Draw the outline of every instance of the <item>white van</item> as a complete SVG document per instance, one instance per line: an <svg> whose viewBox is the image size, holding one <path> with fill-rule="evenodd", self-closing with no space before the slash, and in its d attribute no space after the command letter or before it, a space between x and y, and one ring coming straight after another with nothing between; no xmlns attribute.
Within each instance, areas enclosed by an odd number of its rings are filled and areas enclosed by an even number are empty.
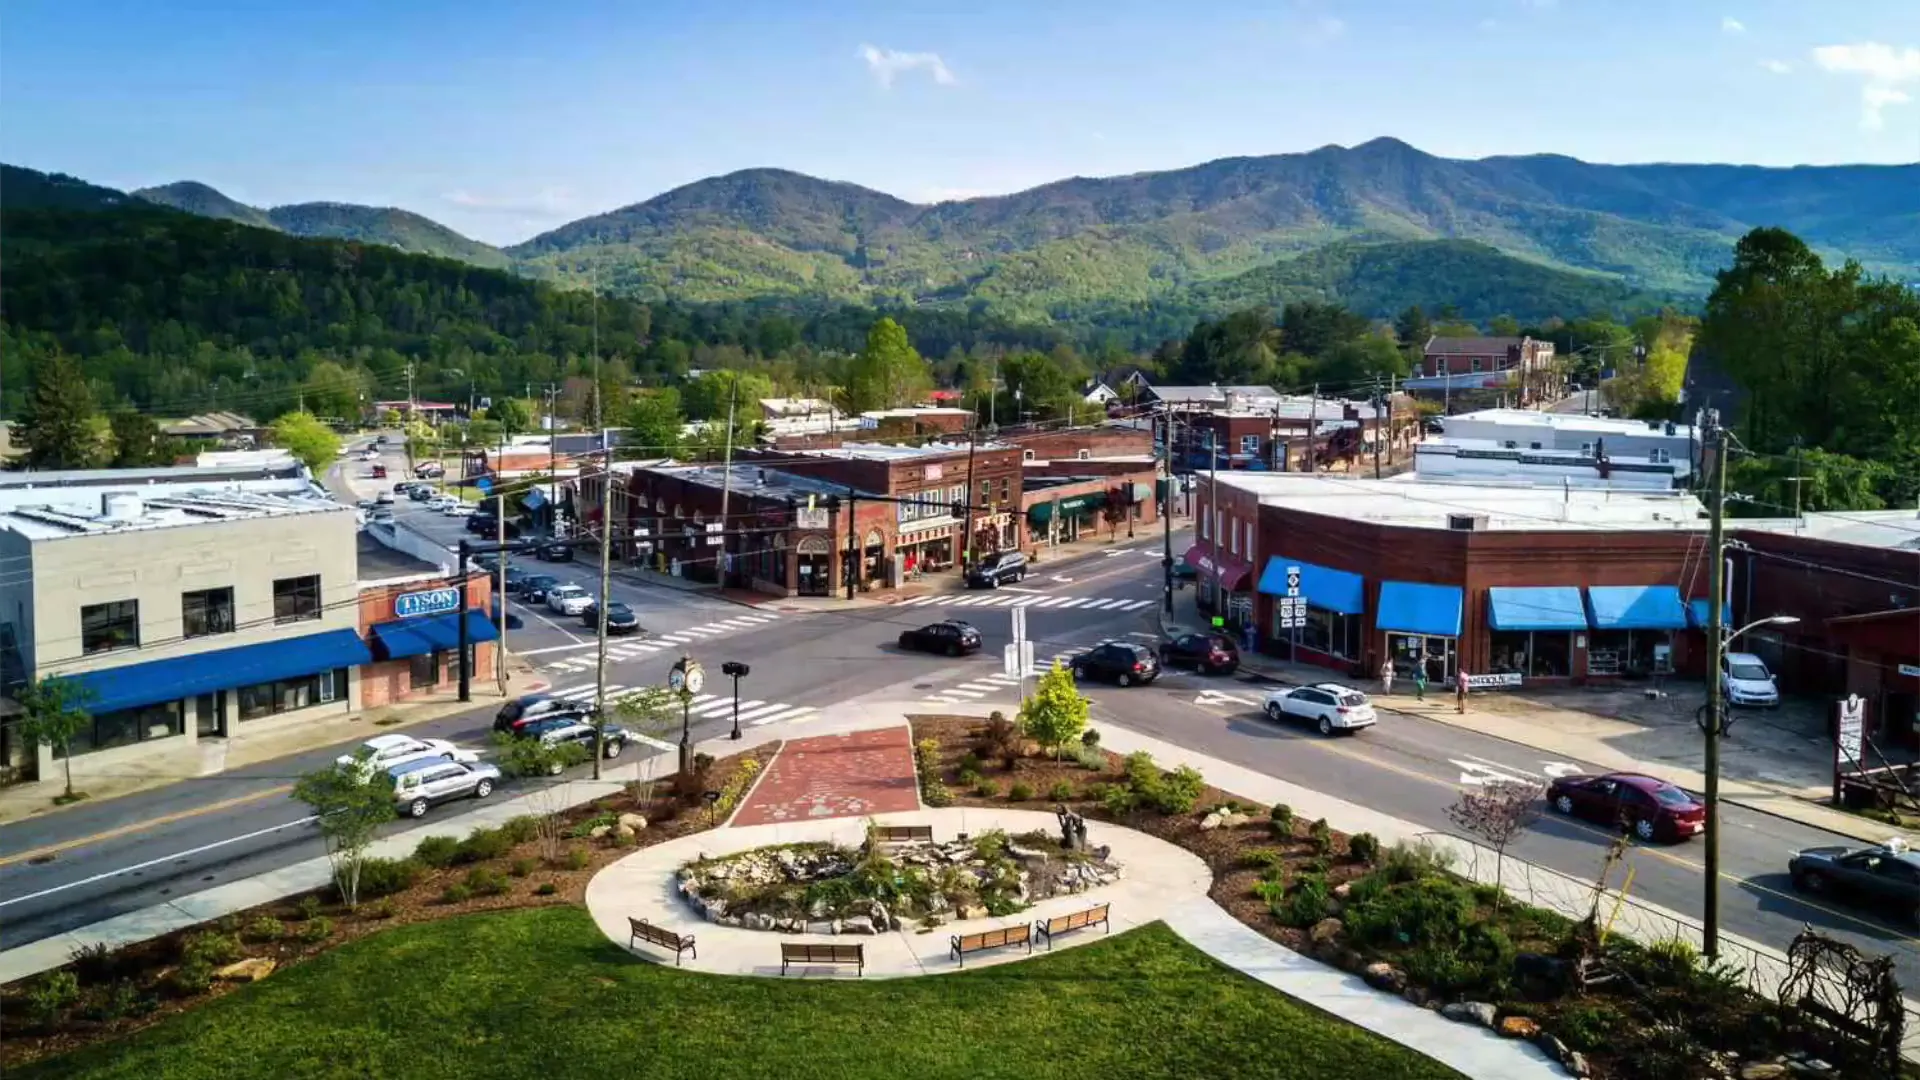
<svg viewBox="0 0 1920 1080"><path fill-rule="evenodd" d="M1755 654L1737 652L1723 654L1721 679L1724 698L1730 706L1749 706L1778 707L1780 700L1775 678L1760 657Z"/></svg>

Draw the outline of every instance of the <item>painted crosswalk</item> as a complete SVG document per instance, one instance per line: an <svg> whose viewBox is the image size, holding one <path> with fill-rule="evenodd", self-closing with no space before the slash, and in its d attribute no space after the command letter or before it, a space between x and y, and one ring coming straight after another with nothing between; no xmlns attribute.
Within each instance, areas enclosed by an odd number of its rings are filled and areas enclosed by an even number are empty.
<svg viewBox="0 0 1920 1080"><path fill-rule="evenodd" d="M755 612L665 633L651 634L643 638L610 638L607 653L610 662L625 661L663 652L675 652L692 643L764 627L780 618L772 612ZM593 670L597 664L596 650L588 644L578 653L543 664L543 670L559 673L580 673Z"/></svg>
<svg viewBox="0 0 1920 1080"><path fill-rule="evenodd" d="M741 726L758 726L782 722L804 722L817 718L817 707L797 706L786 703L744 698L738 703ZM731 719L734 704L731 696L704 693L692 696L687 713L695 719ZM596 684L588 684L548 691L551 696L569 701L584 702L593 700L597 692ZM637 689L626 685L609 683L606 689L606 698L611 703ZM650 745L669 750L673 745L654 739L642 738Z"/></svg>
<svg viewBox="0 0 1920 1080"><path fill-rule="evenodd" d="M1017 691L1021 680L1001 672L977 676L967 681L944 687L925 697L928 702L951 705L975 701L993 695ZM1065 648L1048 655L1036 649L1035 666L1041 670L1049 669L1056 663L1068 663L1076 656L1088 650L1098 642Z"/></svg>
<svg viewBox="0 0 1920 1080"><path fill-rule="evenodd" d="M1098 597L1075 597L1016 592L1011 589L967 594L929 594L907 598L896 605L901 607L956 608L1027 608L1037 610L1066 610L1128 612L1137 611L1153 606L1157 600Z"/></svg>

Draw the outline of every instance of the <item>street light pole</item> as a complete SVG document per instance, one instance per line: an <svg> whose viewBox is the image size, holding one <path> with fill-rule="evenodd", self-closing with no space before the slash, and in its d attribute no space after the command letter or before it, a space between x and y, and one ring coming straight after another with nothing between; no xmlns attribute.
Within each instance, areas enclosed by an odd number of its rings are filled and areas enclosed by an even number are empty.
<svg viewBox="0 0 1920 1080"><path fill-rule="evenodd" d="M742 738L739 717L739 680L750 674L749 665L739 662L729 661L722 664L722 672L733 679L732 725L730 739L737 741Z"/></svg>
<svg viewBox="0 0 1920 1080"><path fill-rule="evenodd" d="M1713 479L1709 492L1710 519L1707 556L1709 579L1706 673L1708 682L1704 726L1704 822L1705 830L1702 953L1711 960L1718 957L1720 880L1719 757L1723 705L1720 673L1727 639L1725 635L1724 557L1725 553L1724 516L1727 440L1716 409L1704 412L1705 443L1712 448L1711 466Z"/></svg>

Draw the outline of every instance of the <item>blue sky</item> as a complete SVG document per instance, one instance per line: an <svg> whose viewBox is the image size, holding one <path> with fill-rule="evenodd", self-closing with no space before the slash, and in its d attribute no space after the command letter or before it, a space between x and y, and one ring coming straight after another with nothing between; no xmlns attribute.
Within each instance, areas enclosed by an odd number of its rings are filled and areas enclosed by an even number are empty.
<svg viewBox="0 0 1920 1080"><path fill-rule="evenodd" d="M1920 160L1920 41L1920 0L1297 0L1177 4L1108 0L975 0L969 4L634 0L623 3L371 2L9 0L0 41L0 159L125 188L196 178L255 205L326 199L407 207L489 242L504 243L713 174L767 164L858 183L919 201L1012 191L1062 177L1173 168L1219 157L1287 152L1390 135L1448 157L1552 151L1607 162L1670 160L1784 164Z"/></svg>

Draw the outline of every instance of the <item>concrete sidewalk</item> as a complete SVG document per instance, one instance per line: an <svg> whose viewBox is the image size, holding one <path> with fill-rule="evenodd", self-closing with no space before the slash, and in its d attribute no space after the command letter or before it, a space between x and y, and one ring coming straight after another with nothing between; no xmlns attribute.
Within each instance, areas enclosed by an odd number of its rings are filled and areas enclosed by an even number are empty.
<svg viewBox="0 0 1920 1080"><path fill-rule="evenodd" d="M1335 681L1358 686L1384 711L1418 717L1489 735L1555 755L1592 763L1604 770L1647 774L1696 792L1705 788L1703 738L1692 722L1656 727L1533 700L1518 702L1502 699L1495 690L1470 694L1466 713L1457 712L1451 687L1430 686L1423 702L1399 679L1394 694L1379 694L1377 679L1356 679L1335 670L1242 651L1241 669L1289 685ZM1727 802L1858 840L1877 844L1904 830L1829 806L1831 783L1823 768L1832 754L1830 742L1820 754L1767 739L1763 726L1737 724L1721 741L1721 798ZM1170 635L1199 629L1199 619L1171 620L1161 615L1162 634ZM1920 843L1914 833L1904 833L1911 842Z"/></svg>

